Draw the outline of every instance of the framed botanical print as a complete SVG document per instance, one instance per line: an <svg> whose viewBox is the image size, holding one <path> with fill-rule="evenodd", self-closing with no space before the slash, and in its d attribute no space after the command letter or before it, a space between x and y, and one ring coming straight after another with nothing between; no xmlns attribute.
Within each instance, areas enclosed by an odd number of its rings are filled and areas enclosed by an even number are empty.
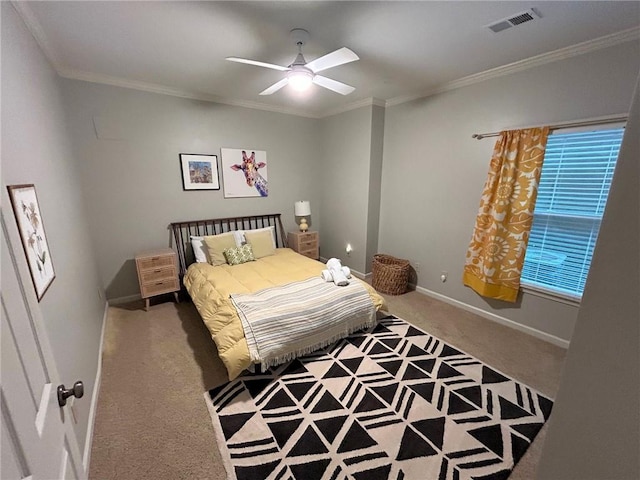
<svg viewBox="0 0 640 480"><path fill-rule="evenodd" d="M184 190L219 190L220 188L217 155L191 154L186 154L179 154L181 166L183 187Z"/></svg>
<svg viewBox="0 0 640 480"><path fill-rule="evenodd" d="M34 184L7 186L23 247L38 300L39 302L55 278L55 273L47 240L45 233L43 221Z"/></svg>

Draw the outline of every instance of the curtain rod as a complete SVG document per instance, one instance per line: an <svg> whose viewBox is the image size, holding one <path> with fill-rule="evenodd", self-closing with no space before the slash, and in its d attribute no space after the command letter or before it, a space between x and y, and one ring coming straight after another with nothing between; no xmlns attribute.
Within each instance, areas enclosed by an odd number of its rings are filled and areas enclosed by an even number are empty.
<svg viewBox="0 0 640 480"><path fill-rule="evenodd" d="M549 126L551 131L558 129L580 127L585 126L600 125L614 123L626 122L628 118L627 114L614 117L610 117L605 119L597 119L579 122L562 123ZM487 137L493 137L500 136L501 132L490 132L492 133L473 134L472 138L480 140Z"/></svg>

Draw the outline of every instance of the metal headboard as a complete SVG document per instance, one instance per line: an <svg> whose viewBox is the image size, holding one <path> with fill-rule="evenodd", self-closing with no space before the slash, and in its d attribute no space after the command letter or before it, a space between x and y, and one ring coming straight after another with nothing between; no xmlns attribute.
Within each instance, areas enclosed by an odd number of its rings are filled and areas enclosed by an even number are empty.
<svg viewBox="0 0 640 480"><path fill-rule="evenodd" d="M281 220L281 214L272 214L223 218L175 222L171 223L169 227L173 234L174 247L178 255L178 262L181 279L189 265L195 261L190 239L191 235L198 236L214 235L231 231L242 230L252 230L271 226L275 227L276 243L278 247L288 247L287 240Z"/></svg>

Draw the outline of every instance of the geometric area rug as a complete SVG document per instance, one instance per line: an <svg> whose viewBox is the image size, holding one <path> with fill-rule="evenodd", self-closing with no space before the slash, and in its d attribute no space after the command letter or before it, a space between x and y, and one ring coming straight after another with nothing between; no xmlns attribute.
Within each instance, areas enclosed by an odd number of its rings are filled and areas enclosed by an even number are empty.
<svg viewBox="0 0 640 480"><path fill-rule="evenodd" d="M552 401L529 387L508 377L471 356L394 316L387 316L371 330L356 333L328 347L262 373L248 374L207 392L205 396L229 479L246 480L392 480L499 480L506 479L514 466L523 455L550 414Z"/></svg>

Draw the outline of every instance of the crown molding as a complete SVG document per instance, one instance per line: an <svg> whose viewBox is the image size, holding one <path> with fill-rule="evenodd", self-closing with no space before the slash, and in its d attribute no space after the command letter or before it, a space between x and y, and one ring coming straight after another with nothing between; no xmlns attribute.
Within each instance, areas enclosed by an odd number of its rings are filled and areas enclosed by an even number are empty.
<svg viewBox="0 0 640 480"><path fill-rule="evenodd" d="M640 27L634 27L625 30L574 45L538 55L525 59L451 81L419 94L396 97L386 101L385 106L392 106L418 99L464 87L489 80L519 72L550 63L580 55L623 43L640 39Z"/></svg>
<svg viewBox="0 0 640 480"><path fill-rule="evenodd" d="M249 101L183 90L152 83L129 80L123 78L70 69L58 68L57 73L64 78L114 86L165 95L223 104L247 108L255 109L316 119L323 118L359 108L366 106L376 106L385 107L386 101L371 97L342 106L338 108L315 114L302 110L265 104Z"/></svg>
<svg viewBox="0 0 640 480"><path fill-rule="evenodd" d="M265 104L249 101L178 89L162 85L125 79L124 78L76 70L62 68L57 71L61 77L74 80L79 80L94 83L103 84L153 93L189 99L209 102L273 112L306 117L309 118L319 118L318 116L302 110Z"/></svg>
<svg viewBox="0 0 640 480"><path fill-rule="evenodd" d="M11 0L12 5L33 37L46 58L55 70L58 73L61 67L54 52L50 47L50 43L28 2L23 1Z"/></svg>
<svg viewBox="0 0 640 480"><path fill-rule="evenodd" d="M372 97L364 99L341 106L336 108L323 111L317 118L323 118L335 115L367 106L375 106L386 107L386 101Z"/></svg>
<svg viewBox="0 0 640 480"><path fill-rule="evenodd" d="M454 80L418 94L395 97L386 101L371 97L316 114L298 109L269 105L255 102L181 90L146 82L133 81L117 77L65 69L59 67L55 68L61 77L105 84L155 93L217 103L318 119L335 115L366 106L374 105L384 107L389 107L479 83L594 51L627 42L640 39L640 27L634 27L619 32L559 49ZM35 29L30 29L41 47L46 44L44 33L31 13ZM51 62L56 67L48 48L43 49ZM38 32L39 38L34 31Z"/></svg>

